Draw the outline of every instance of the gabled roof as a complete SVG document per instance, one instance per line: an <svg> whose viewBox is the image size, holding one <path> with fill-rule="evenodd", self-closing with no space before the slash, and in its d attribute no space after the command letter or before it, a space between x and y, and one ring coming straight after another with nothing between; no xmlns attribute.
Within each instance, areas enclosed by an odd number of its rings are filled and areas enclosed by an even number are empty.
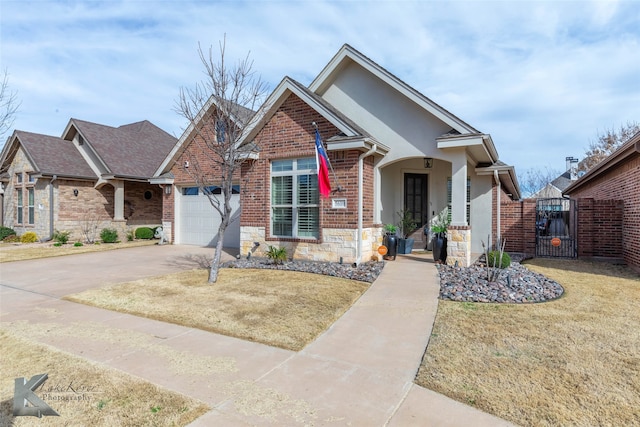
<svg viewBox="0 0 640 427"><path fill-rule="evenodd" d="M321 96L332 83L339 74L350 62L354 62L358 64L433 115L460 133L465 133L480 134L481 132L476 129L416 90L378 64L355 49L348 44L344 44L341 48L310 85L309 89L313 92Z"/></svg>
<svg viewBox="0 0 640 427"><path fill-rule="evenodd" d="M177 142L175 138L148 121L143 121L121 126L117 128L75 119L71 119L63 135L63 139L72 140L77 131L81 136L105 167L107 173L117 177L146 178L153 176L156 169Z"/></svg>
<svg viewBox="0 0 640 427"><path fill-rule="evenodd" d="M521 196L521 192L514 167L499 160L491 165L485 166L480 166L475 169L475 172L479 175L495 175L497 173L501 184L513 200L519 200Z"/></svg>
<svg viewBox="0 0 640 427"><path fill-rule="evenodd" d="M16 130L5 147L1 159L3 169L11 163L19 145L21 145L35 172L45 175L54 175L77 178L96 179L96 175L85 161L72 142L56 137L34 133Z"/></svg>
<svg viewBox="0 0 640 427"><path fill-rule="evenodd" d="M630 158L640 155L640 132L638 132L609 156L596 165L585 174L566 188L562 193L570 195L573 192L616 167L616 166Z"/></svg>
<svg viewBox="0 0 640 427"><path fill-rule="evenodd" d="M350 148L368 149L375 144L379 154L386 154L390 149L378 142L362 128L325 100L300 83L289 77L285 77L268 98L256 115L253 121L242 136L241 141L252 141L263 127L277 111L282 104L293 94L327 120L339 130L340 135L332 135L324 141L329 144L328 149L342 149L348 147L341 147L341 143L348 143Z"/></svg>

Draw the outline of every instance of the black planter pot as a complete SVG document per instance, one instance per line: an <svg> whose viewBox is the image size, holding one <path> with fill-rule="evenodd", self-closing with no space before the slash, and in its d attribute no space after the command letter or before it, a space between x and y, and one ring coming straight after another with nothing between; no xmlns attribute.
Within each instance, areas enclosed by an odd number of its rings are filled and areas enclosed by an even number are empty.
<svg viewBox="0 0 640 427"><path fill-rule="evenodd" d="M387 254L383 257L386 259L391 259L395 260L397 253L398 237L394 234L386 234L383 240L383 244L387 247Z"/></svg>
<svg viewBox="0 0 640 427"><path fill-rule="evenodd" d="M437 233L434 237L432 241L433 252L434 262L440 262L446 265L447 253L447 239L445 233Z"/></svg>
<svg viewBox="0 0 640 427"><path fill-rule="evenodd" d="M410 238L404 239L405 238L402 238L398 239L398 251L396 251L400 254L411 254L414 246L415 240L414 238Z"/></svg>

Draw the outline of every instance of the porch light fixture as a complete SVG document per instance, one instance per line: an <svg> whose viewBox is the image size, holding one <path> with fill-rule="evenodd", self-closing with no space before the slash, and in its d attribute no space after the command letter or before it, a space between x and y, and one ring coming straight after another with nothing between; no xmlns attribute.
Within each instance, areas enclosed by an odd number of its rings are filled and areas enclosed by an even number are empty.
<svg viewBox="0 0 640 427"><path fill-rule="evenodd" d="M73 190L73 193L75 197L77 197L79 193L79 191L77 188Z"/></svg>
<svg viewBox="0 0 640 427"><path fill-rule="evenodd" d="M165 185L164 190L164 191L166 195L170 195L172 191L172 186L170 185Z"/></svg>
<svg viewBox="0 0 640 427"><path fill-rule="evenodd" d="M433 167L433 158L424 158L424 168L425 168L429 169Z"/></svg>

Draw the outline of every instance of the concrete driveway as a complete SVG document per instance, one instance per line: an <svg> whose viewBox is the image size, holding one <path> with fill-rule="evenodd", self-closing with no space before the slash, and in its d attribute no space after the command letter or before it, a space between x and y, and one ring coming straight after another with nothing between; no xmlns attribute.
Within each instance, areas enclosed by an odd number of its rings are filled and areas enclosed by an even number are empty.
<svg viewBox="0 0 640 427"><path fill-rule="evenodd" d="M298 353L202 331L64 301L62 296L95 287L207 265L213 253L213 249L175 245L143 247L36 260L0 264L0 321L2 327L96 362L102 363L201 400L214 409L194 422L194 426L298 425L409 426L509 426L507 422L415 385L413 381L429 338L437 307L438 285L434 264L425 259L398 258L386 265L381 276L347 313L315 341Z"/></svg>

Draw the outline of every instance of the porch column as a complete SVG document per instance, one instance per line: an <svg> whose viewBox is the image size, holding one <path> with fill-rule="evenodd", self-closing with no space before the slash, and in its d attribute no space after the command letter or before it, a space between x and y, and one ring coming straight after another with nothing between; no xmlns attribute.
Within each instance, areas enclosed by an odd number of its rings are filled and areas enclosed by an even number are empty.
<svg viewBox="0 0 640 427"><path fill-rule="evenodd" d="M124 196L125 190L124 185L124 181L120 180L114 180L110 182L114 188L114 221L124 221Z"/></svg>
<svg viewBox="0 0 640 427"><path fill-rule="evenodd" d="M464 148L452 153L452 169L451 210L451 225L456 226L467 226L467 158L465 149Z"/></svg>

